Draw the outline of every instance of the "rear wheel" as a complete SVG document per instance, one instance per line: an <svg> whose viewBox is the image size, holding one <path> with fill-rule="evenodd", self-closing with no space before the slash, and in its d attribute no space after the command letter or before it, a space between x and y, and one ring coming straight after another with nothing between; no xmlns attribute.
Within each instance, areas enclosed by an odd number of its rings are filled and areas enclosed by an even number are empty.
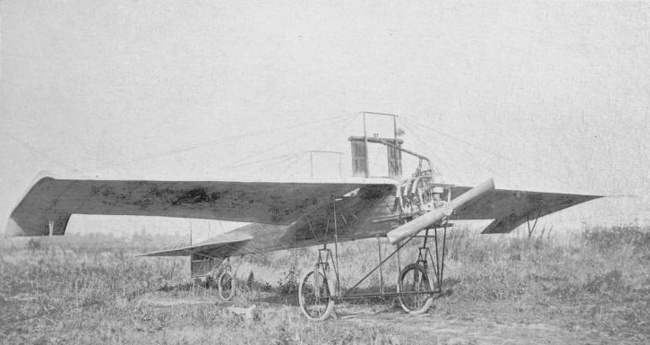
<svg viewBox="0 0 650 345"><path fill-rule="evenodd" d="M311 320L325 320L332 314L335 302L333 296L334 288L333 281L327 278L326 274L321 268L317 268L309 272L302 277L298 290L300 306L304 315Z"/></svg>
<svg viewBox="0 0 650 345"><path fill-rule="evenodd" d="M225 270L219 277L217 281L219 295L222 299L227 301L232 299L234 297L236 288L235 285L235 280L232 274L229 270Z"/></svg>
<svg viewBox="0 0 650 345"><path fill-rule="evenodd" d="M402 307L407 313L416 315L427 312L433 303L433 295L432 297L433 287L432 283L428 278L425 267L416 263L414 263L405 267L399 275L398 284L398 298Z"/></svg>

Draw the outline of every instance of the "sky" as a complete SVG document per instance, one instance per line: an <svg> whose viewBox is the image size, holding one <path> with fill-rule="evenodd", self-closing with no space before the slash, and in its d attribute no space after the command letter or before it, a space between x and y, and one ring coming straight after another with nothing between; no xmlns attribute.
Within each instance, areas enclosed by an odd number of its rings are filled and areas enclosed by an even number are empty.
<svg viewBox="0 0 650 345"><path fill-rule="evenodd" d="M361 111L396 113L406 147L431 157L447 182L470 186L494 176L497 188L505 188L606 195L611 197L580 206L556 219L589 222L650 220L650 23L650 2L584 2L282 1L159 1L137 0L97 1L1 1L0 5L0 225L41 171L67 178L193 180L298 180L311 178L308 150L341 151L342 175L349 175L349 136L362 134ZM188 220L90 217L74 217L68 231L100 229L125 233L139 228L188 230ZM317 154L317 173L338 164L338 154ZM384 119L372 119L370 133L389 131ZM193 228L215 227L194 220ZM328 179L339 174L328 169Z"/></svg>

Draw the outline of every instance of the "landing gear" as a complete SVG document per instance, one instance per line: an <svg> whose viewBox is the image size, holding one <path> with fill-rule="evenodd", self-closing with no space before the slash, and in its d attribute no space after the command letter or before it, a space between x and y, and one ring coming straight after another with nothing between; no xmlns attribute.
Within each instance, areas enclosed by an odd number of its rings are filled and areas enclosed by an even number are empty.
<svg viewBox="0 0 650 345"><path fill-rule="evenodd" d="M334 284L332 279L328 279L326 272L327 270L317 265L315 269L306 273L301 280L299 286L299 301L302 312L308 319L318 321L328 319L334 310Z"/></svg>
<svg viewBox="0 0 650 345"><path fill-rule="evenodd" d="M242 280L237 278L236 279L238 267L233 273L231 266L227 264L216 280L218 291L220 298L225 301L230 301L236 295L240 295L247 296L251 291L251 286Z"/></svg>
<svg viewBox="0 0 650 345"><path fill-rule="evenodd" d="M446 237L448 222L439 226L424 230L424 236L415 235L400 243L395 250L383 258L380 250L379 264L371 270L352 287L344 290L340 287L339 274L337 268L337 257L326 247L319 249L318 260L313 270L304 275L300 282L299 289L299 301L302 312L309 320L324 320L331 316L334 311L335 302L355 298L384 297L397 297L403 310L409 314L416 315L426 313L432 306L435 298L442 293L442 285L446 252ZM400 250L416 237L424 238L423 244L419 247L417 260L400 270L398 275L396 291L385 291L382 278L381 268L389 259L400 252ZM353 293L371 274L379 269L381 286L379 293ZM398 268L400 260L397 255ZM427 247L431 239L431 247Z"/></svg>
<svg viewBox="0 0 650 345"><path fill-rule="evenodd" d="M441 293L441 288L444 270L444 259L446 252L446 232L447 228L445 225L443 229L442 254L441 257L438 248L438 229L436 228L425 230L423 246L419 247L418 258L416 262L408 265L400 272L397 285L398 299L403 310L410 314L416 315L425 313L429 310L433 303L433 298L434 294ZM430 235L428 234L432 229L436 256L435 261L430 249L427 246ZM429 266L428 258L430 258L433 265L433 272L434 276L430 278L428 274L429 270ZM434 289L434 283L433 279L435 279L436 289Z"/></svg>
<svg viewBox="0 0 650 345"><path fill-rule="evenodd" d="M306 273L302 278L299 285L299 301L302 312L309 320L324 320L331 316L334 311L335 302L354 298L397 297L402 308L407 313L416 315L425 313L432 307L435 297L442 294L442 287L446 249L447 228L452 225L443 217L430 226L400 241L392 252L386 256L382 258L381 242L378 236L378 242L379 263L356 283L352 287L343 289L339 278L338 234L336 204L337 199L334 198L332 204L332 223L328 218L327 227L333 223L333 234L334 254L327 247L327 236L324 240L323 248L318 250L318 259L314 269ZM385 291L384 284L382 267L393 255L397 258L398 274L396 291ZM423 238L423 244L418 249L417 260L402 269L400 262L400 251L415 238ZM374 271L378 271L380 284L379 293L353 293ZM376 221L396 220L400 218L390 217ZM432 239L431 248L427 247Z"/></svg>
<svg viewBox="0 0 650 345"><path fill-rule="evenodd" d="M397 287L398 297L401 306L407 313L415 315L425 313L429 310L433 303L433 285L427 274L425 266L417 263L413 263L405 267L399 274Z"/></svg>
<svg viewBox="0 0 650 345"><path fill-rule="evenodd" d="M232 299L235 295L236 287L235 280L232 274L230 267L228 266L221 274L217 280L218 291L219 295L223 300L228 301Z"/></svg>

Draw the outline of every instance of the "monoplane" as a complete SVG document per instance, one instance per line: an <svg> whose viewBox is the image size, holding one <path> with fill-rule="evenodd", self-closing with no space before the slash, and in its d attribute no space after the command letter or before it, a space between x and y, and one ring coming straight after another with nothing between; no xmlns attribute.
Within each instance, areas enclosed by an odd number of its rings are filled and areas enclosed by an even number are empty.
<svg viewBox="0 0 650 345"><path fill-rule="evenodd" d="M425 313L431 306L435 297L442 293L446 251L447 233L456 220L493 220L482 230L482 234L503 234L545 215L594 199L600 196L495 189L493 180L489 179L473 188L442 183L428 158L403 147L404 141L399 138L395 114L364 113L364 135L350 137L353 177L349 181L308 183L286 182L108 180L91 180L43 178L35 183L11 214L6 232L8 236L33 236L64 235L71 214L156 216L209 219L251 223L196 244L168 248L145 254L149 256L190 256L192 277L215 275L221 298L230 299L237 289L228 259L237 256L311 246L320 246L313 270L306 273L299 282L299 300L302 311L309 319L322 320L332 315L335 303L344 299L373 296L396 296L404 310L411 314ZM350 289L343 289L339 277L338 246L341 242L375 237L387 239L395 248L383 257L380 250L379 264ZM398 275L396 291L388 292L381 288L379 293L368 294L356 293L356 288L372 273L378 270L394 255L398 260ZM366 135L365 120L366 115L392 116L394 136L387 138ZM369 170L369 145L385 146L388 177L371 177ZM416 257L402 268L399 252L408 243L415 239L423 240ZM404 175L402 159L406 154L418 162L414 172Z"/></svg>

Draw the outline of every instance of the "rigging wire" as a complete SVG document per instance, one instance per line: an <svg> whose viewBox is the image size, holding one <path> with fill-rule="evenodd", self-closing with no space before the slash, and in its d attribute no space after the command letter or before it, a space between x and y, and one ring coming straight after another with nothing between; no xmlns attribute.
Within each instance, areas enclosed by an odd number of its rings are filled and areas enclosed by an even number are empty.
<svg viewBox="0 0 650 345"><path fill-rule="evenodd" d="M292 125L261 130L245 134L241 134L228 137L208 140L196 143L183 147L161 152L147 154L130 159L108 162L97 166L95 169L103 169L125 165L182 153L194 150L203 146L215 143L222 143L248 139L252 137L306 127L326 124L329 123L336 124L344 120L344 126L353 120L358 113L348 114L315 121L309 121ZM23 146L34 154L74 172L80 172L89 168L78 169L48 155L40 150L33 147L28 143L7 132L2 131L7 136ZM250 155L222 169L230 169L257 164L261 162L269 161L282 160L292 154L285 154L278 156L273 156L265 159L252 161L251 160L261 155L269 155L268 150L263 150L251 155ZM310 131L306 131L297 137L289 137L278 145L273 148L275 150L283 149L292 144L297 140L314 134Z"/></svg>
<svg viewBox="0 0 650 345"><path fill-rule="evenodd" d="M289 180L300 173L300 170L298 164L300 162L307 159L307 155L305 154L299 156L297 156L299 157L290 164L294 165L296 168L297 169L293 169L293 173L289 174L286 178L288 180ZM289 171L287 170L285 170L285 175L287 175Z"/></svg>
<svg viewBox="0 0 650 345"><path fill-rule="evenodd" d="M287 152L276 155L266 158L258 160L252 160L256 157L263 155L269 156L269 150L262 150L250 155L245 157L231 164L220 169L220 171L239 168L258 164L261 162L270 162L278 160L283 160L290 159L291 156L303 151L304 150L295 150L287 153ZM285 148L292 145L297 141L309 136L312 136L314 133L307 131L296 137L288 137L282 142L278 145L273 148L273 150L280 151Z"/></svg>
<svg viewBox="0 0 650 345"><path fill-rule="evenodd" d="M2 131L4 132L0 132L24 147L33 154L45 159L55 164L75 172L80 172L80 170L72 166L62 162L61 160L57 159L46 153L41 150L34 147L30 144L18 138L12 134L7 132Z"/></svg>
<svg viewBox="0 0 650 345"><path fill-rule="evenodd" d="M306 151L302 149L298 150L295 150L291 152L280 155L273 159L266 159L250 161L234 166L227 167L226 169L231 169L239 167L250 166L257 166L261 164L261 163L265 163L248 173L251 174L256 174L263 170L267 168L268 164L272 162L281 161L275 165L282 166L290 166L291 163L299 157L303 155ZM313 135L313 133L307 133L303 136ZM293 144L293 140L289 140L292 144ZM287 169L284 170L287 171Z"/></svg>
<svg viewBox="0 0 650 345"><path fill-rule="evenodd" d="M508 161L525 169L536 174L542 175L546 177L561 183L572 188L577 188L575 183L570 183L557 177L543 172L530 167L520 162L508 157L504 155L484 148L463 139L454 136L439 130L433 128L423 124L413 121L414 125L431 131L459 142L465 145L498 158L504 160ZM584 192L590 193L588 190L578 185L577 187ZM483 164L479 164L483 167L488 168ZM470 156L471 156L471 152L467 152Z"/></svg>
<svg viewBox="0 0 650 345"><path fill-rule="evenodd" d="M323 150L323 149L326 145L331 144L335 137L339 136L340 134L345 132L345 131L351 123L361 115L360 113L355 114L357 115L352 116L344 123L329 137L322 142L322 145L318 146L316 150Z"/></svg>
<svg viewBox="0 0 650 345"><path fill-rule="evenodd" d="M280 152L288 146L294 145L297 142L306 137L313 136L313 132L309 131L304 131L303 133L297 136L289 136L283 141L274 147L273 150L280 151ZM261 155L268 155L270 151L266 150L262 150L250 155L245 157L232 164L236 166L241 163L251 160ZM233 167L232 165L223 169L229 169ZM256 161L251 162L256 164Z"/></svg>
<svg viewBox="0 0 650 345"><path fill-rule="evenodd" d="M455 146L451 146L452 150L456 150L459 156L462 156L467 157L473 161L479 166L481 166L492 173L494 176L498 176L502 178L506 178L506 176L492 169L488 166L478 159L467 150L467 147L465 150L461 150L460 148ZM423 133L424 133L426 137L426 133L421 129L418 129ZM459 170L463 170L461 169L459 168Z"/></svg>
<svg viewBox="0 0 650 345"><path fill-rule="evenodd" d="M268 158L244 163L225 167L224 169L234 169L244 167L253 166L258 164L262 162L271 162L281 160L279 161L285 160L288 158L292 157L295 152L293 153L287 153L280 155L273 156Z"/></svg>
<svg viewBox="0 0 650 345"><path fill-rule="evenodd" d="M333 134L317 144L316 150L321 150L328 144L330 144L335 137L341 135L350 123L356 119L360 114L357 113L353 115L338 127L332 130ZM284 169L285 174L283 177L287 179L290 179L298 174L300 170L296 169L293 173L289 174L292 170L290 169L291 165L297 165L301 160L306 159L307 155L305 154L309 151L303 150L299 151L294 154L294 159L290 159L282 163L290 168ZM255 174L265 168L261 167L253 172ZM313 135L313 133L305 133L308 135Z"/></svg>
<svg viewBox="0 0 650 345"><path fill-rule="evenodd" d="M401 125L405 127L412 134L414 139L424 146L423 148L428 150L425 154L431 154L434 161L437 165L441 165L445 167L449 171L449 164L445 162L442 158L436 154L431 150L427 149L431 146L427 142L418 135L415 128L411 128L411 126L406 124L406 122L402 122ZM426 136L422 130L421 134L426 137ZM416 129L420 131L420 129ZM444 174L440 173L444 176Z"/></svg>
<svg viewBox="0 0 650 345"><path fill-rule="evenodd" d="M300 150L291 154L282 155L283 159L279 164L275 165L279 167L284 166L289 166L294 163L301 158L301 153L305 151ZM251 175L255 175L259 173L263 170L267 169L268 165L261 165L251 172L250 173ZM261 162L252 162L251 165L254 164L258 164ZM286 174L288 170L284 169L285 174Z"/></svg>
<svg viewBox="0 0 650 345"><path fill-rule="evenodd" d="M97 166L95 169L103 169L125 165L177 154L197 149L203 146L217 143L221 144L227 142L250 139L251 137L265 135L263 134L275 133L283 131L321 124L347 117L348 115L334 117L320 120L305 122L288 126L277 127L270 129L259 130L253 132L235 135L229 137L212 139L191 144L184 147L178 148L171 150L143 155L135 158L118 161L108 162Z"/></svg>

